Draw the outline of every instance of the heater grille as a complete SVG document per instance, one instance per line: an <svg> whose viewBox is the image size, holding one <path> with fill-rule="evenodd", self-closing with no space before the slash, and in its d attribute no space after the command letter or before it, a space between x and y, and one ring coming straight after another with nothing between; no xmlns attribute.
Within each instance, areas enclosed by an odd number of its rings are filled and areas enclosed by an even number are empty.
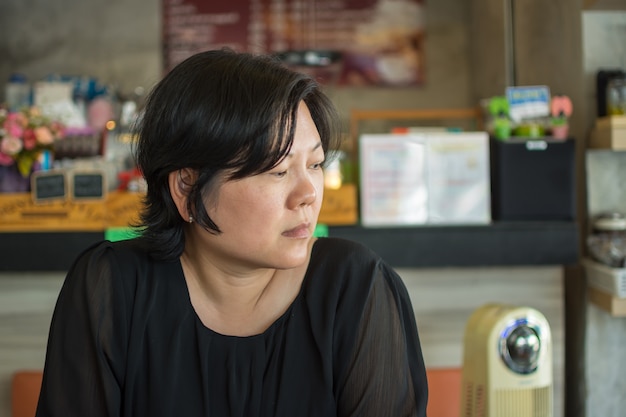
<svg viewBox="0 0 626 417"><path fill-rule="evenodd" d="M552 391L551 386L533 389L495 390L494 416L523 417L552 417Z"/></svg>
<svg viewBox="0 0 626 417"><path fill-rule="evenodd" d="M485 387L481 384L475 384L471 382L467 382L464 386L466 402L464 405L464 415L461 417L484 417L486 408L485 405Z"/></svg>

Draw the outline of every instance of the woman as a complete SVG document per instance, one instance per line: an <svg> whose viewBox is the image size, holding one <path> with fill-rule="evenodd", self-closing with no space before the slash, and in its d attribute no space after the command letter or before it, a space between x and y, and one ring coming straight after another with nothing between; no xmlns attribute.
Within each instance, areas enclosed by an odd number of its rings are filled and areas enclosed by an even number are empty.
<svg viewBox="0 0 626 417"><path fill-rule="evenodd" d="M424 416L427 396L425 373L413 311L405 288L397 274L380 258L358 244L331 238L314 239L313 235L323 195L323 166L327 155L338 146L338 119L331 103L312 79L289 70L270 58L219 50L194 55L172 70L151 92L138 130L137 161L148 185L139 238L121 242L96 244L82 253L70 270L60 294L51 327L37 416L292 416Z"/></svg>

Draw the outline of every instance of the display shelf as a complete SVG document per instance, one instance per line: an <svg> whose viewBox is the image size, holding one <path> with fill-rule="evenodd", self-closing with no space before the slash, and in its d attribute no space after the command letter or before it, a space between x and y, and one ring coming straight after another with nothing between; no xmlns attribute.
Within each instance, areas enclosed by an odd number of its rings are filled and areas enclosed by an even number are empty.
<svg viewBox="0 0 626 417"><path fill-rule="evenodd" d="M329 226L328 236L350 239L361 243L375 251L394 267L416 268L427 267L511 266L536 265L566 265L578 262L578 232L575 222L497 222L491 225L469 226L442 226L367 228L360 226ZM103 232L40 232L24 233L0 233L0 250L3 260L0 264L0 271L53 271L66 270L80 251L105 237Z"/></svg>
<svg viewBox="0 0 626 417"><path fill-rule="evenodd" d="M584 0L583 5L583 10L606 11L621 11L626 10L626 3L622 0Z"/></svg>
<svg viewBox="0 0 626 417"><path fill-rule="evenodd" d="M597 119L591 132L588 144L589 149L609 150L618 151L626 151L626 116L621 115L617 116L608 116Z"/></svg>
<svg viewBox="0 0 626 417"><path fill-rule="evenodd" d="M589 287L588 290L589 301L612 316L615 317L626 317L626 298L620 298L599 289L591 287Z"/></svg>

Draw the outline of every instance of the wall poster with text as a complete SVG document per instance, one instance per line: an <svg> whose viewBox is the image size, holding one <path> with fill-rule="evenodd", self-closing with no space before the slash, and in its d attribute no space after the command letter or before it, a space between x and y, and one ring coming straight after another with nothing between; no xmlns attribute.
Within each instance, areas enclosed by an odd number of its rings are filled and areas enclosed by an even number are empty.
<svg viewBox="0 0 626 417"><path fill-rule="evenodd" d="M300 70L312 73L322 82L335 85L358 86L416 86L424 83L424 43L425 39L424 18L424 0L230 0L226 2L199 0L163 0L163 38L164 70L168 71L188 56L200 51L229 47L237 51L278 54L289 64Z"/></svg>

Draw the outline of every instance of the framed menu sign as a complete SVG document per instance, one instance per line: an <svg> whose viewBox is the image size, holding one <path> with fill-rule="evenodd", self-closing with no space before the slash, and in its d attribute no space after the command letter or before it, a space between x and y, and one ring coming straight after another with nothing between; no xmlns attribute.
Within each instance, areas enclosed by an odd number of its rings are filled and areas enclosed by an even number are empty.
<svg viewBox="0 0 626 417"><path fill-rule="evenodd" d="M162 6L164 70L168 71L181 61L197 52L225 47L253 53L274 53L286 58L286 63L313 74L323 82L339 85L369 85L394 86L421 85L424 81L424 44L423 0L230 0L226 2L199 0L163 0Z"/></svg>

